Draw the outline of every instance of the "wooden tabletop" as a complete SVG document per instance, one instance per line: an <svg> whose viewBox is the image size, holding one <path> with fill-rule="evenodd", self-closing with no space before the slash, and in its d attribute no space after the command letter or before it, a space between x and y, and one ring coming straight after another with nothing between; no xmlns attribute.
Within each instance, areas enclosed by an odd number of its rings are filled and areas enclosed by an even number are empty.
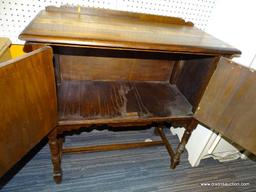
<svg viewBox="0 0 256 192"><path fill-rule="evenodd" d="M178 18L158 16L144 14L89 8L61 8L51 7L41 11L25 29L18 38L32 42L44 42L52 44L69 44L96 47L102 47L152 51L167 52L176 52L198 54L214 54L227 55L240 54L240 51L218 39L191 25L191 23Z"/></svg>

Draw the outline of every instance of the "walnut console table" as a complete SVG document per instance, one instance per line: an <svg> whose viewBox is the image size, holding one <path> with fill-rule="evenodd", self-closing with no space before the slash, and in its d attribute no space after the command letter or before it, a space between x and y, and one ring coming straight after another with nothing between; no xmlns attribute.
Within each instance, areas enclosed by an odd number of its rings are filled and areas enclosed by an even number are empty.
<svg viewBox="0 0 256 192"><path fill-rule="evenodd" d="M19 58L0 64L0 72L1 80L0 87L2 104L0 110L5 111L5 115L0 117L1 124L5 127L1 136L1 154L8 154L5 158L1 157L1 164L0 175L2 175L11 167L41 139L48 135L52 158L53 168L53 176L56 182L60 184L62 175L61 164L61 153L121 149L164 144L169 153L171 161L171 167L175 168L177 164L193 129L200 123L222 134L244 148L256 154L256 146L255 141L256 135L254 119L256 112L256 79L255 74L251 69L240 66L227 59L240 54L240 51L194 27L192 23L179 18L87 8L67 7L48 7L37 15L21 34L19 38L26 41L25 49L28 53ZM65 133L76 130L81 130L100 126L105 126L125 129L129 127L146 126L155 126L157 132L162 140L149 143L144 142L98 146L91 146L76 148L63 148L62 144ZM162 130L166 126L184 126L186 130L177 149L173 150ZM11 140L19 135L15 142Z"/></svg>

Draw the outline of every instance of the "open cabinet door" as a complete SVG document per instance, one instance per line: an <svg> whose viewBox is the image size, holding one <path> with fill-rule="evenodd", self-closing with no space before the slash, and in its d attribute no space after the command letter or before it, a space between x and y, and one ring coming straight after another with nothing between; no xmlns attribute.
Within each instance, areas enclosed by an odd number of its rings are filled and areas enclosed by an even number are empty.
<svg viewBox="0 0 256 192"><path fill-rule="evenodd" d="M206 126L215 130L247 150L255 154L256 154L256 74L253 70L235 63L230 60L223 58L221 58L216 69L200 102L197 110L195 113L195 117L198 121Z"/></svg>
<svg viewBox="0 0 256 192"><path fill-rule="evenodd" d="M4 175L7 171L41 140L45 136L56 126L57 114L57 109L55 83L53 66L52 61L52 51L50 47L44 47L27 54L26 54L21 57L0 63L0 177Z"/></svg>

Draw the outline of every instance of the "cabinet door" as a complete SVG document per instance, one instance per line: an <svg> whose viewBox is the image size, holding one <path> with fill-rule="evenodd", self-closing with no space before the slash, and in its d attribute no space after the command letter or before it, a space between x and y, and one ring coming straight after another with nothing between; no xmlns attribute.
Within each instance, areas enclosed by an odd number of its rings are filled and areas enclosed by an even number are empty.
<svg viewBox="0 0 256 192"><path fill-rule="evenodd" d="M195 117L198 121L206 126L215 130L239 145L255 154L256 154L256 74L253 70L235 63L230 60L223 58L221 58L215 71L210 81L195 113Z"/></svg>
<svg viewBox="0 0 256 192"><path fill-rule="evenodd" d="M22 56L22 57L10 60L6 62L0 63L0 143L0 177L18 161L45 136L56 126L57 114L56 94L52 58L52 51L50 47L44 47Z"/></svg>

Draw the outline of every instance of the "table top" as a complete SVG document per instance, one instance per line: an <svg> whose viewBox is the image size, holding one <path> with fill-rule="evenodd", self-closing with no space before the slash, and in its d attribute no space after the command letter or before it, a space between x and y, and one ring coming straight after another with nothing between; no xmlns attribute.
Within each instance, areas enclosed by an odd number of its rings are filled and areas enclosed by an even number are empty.
<svg viewBox="0 0 256 192"><path fill-rule="evenodd" d="M144 51L169 52L173 52L195 54L222 55L229 55L240 54L239 50L195 27L191 22L187 22L179 18L160 16L145 14L90 8L71 7L65 8L49 7L39 13L18 37L22 40L33 42L43 42L51 44L65 44L94 47L100 47L120 49L128 49Z"/></svg>

